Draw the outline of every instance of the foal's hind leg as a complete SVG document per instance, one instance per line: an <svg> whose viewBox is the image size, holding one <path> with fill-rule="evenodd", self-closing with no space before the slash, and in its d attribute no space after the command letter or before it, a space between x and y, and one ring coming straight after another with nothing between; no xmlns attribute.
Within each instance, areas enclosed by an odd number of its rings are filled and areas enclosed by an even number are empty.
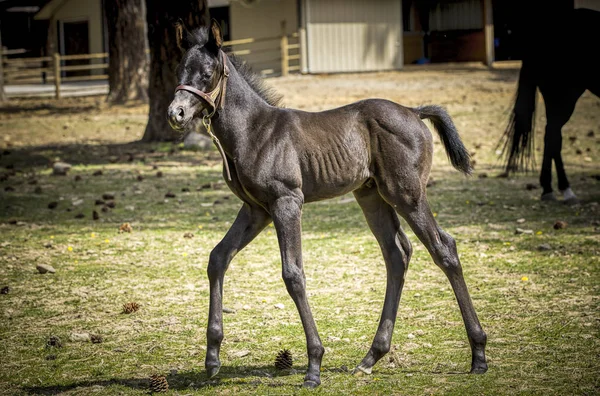
<svg viewBox="0 0 600 396"><path fill-rule="evenodd" d="M392 336L398 308L405 277L412 251L410 243L402 229L398 218L392 207L381 198L376 187L365 187L353 192L363 212L370 228L379 243L386 264L387 274L387 281L385 299L379 325L370 350L355 370L355 374L365 373L370 374L374 364L390 350Z"/></svg>
<svg viewBox="0 0 600 396"><path fill-rule="evenodd" d="M381 183L380 192L386 201L394 203L394 207L399 214L405 218L415 233L428 250L434 261L443 271L449 280L457 300L465 325L472 353L471 373L483 373L488 370L485 355L485 348L487 337L481 326L472 303L463 275L460 261L458 256L454 239L438 226L429 207L421 181L417 179L405 178L400 189L396 184L389 184Z"/></svg>
<svg viewBox="0 0 600 396"><path fill-rule="evenodd" d="M271 220L270 216L262 208L254 207L244 204L233 224L223 239L211 252L207 270L210 286L210 300L207 333L207 350L205 362L208 377L214 377L218 372L221 365L219 357L220 348L223 337L222 308L223 282L225 272L234 256L251 241L268 225Z"/></svg>

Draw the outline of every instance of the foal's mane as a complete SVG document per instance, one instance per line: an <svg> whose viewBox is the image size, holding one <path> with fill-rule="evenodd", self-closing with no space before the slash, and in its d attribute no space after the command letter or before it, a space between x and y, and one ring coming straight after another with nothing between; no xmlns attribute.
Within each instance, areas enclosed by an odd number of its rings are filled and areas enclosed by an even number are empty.
<svg viewBox="0 0 600 396"><path fill-rule="evenodd" d="M273 88L267 85L262 77L253 71L249 65L241 59L232 54L228 54L229 59L237 71L253 90L264 100L271 106L280 107L283 96L277 93Z"/></svg>

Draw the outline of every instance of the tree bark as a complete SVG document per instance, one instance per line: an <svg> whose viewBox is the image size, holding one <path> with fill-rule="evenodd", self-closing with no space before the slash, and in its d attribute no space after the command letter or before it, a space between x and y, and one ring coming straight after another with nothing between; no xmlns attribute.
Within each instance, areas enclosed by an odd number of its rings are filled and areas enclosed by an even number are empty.
<svg viewBox="0 0 600 396"><path fill-rule="evenodd" d="M106 101L115 104L135 100L148 101L148 57L146 53L146 42L144 13L145 9L144 0L104 0L104 8L107 24L109 47L109 93Z"/></svg>
<svg viewBox="0 0 600 396"><path fill-rule="evenodd" d="M183 21L188 30L204 26L209 26L210 22L209 12L206 0L174 0L166 1L146 0L147 9L148 39L150 50L149 106L149 118L142 141L174 141L181 135L172 130L167 121L166 115L168 106L172 100L175 88L177 84L175 70L182 57L182 53L177 44L176 30L175 25L178 21Z"/></svg>
<svg viewBox="0 0 600 396"><path fill-rule="evenodd" d="M6 99L6 95L4 89L4 77L3 64L4 58L2 42L1 33L1 25L0 27L0 102L4 102Z"/></svg>

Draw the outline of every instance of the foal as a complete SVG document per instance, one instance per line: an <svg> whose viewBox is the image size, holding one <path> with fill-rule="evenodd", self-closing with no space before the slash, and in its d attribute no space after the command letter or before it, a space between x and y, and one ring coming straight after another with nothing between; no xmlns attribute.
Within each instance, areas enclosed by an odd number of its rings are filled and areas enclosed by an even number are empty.
<svg viewBox="0 0 600 396"><path fill-rule="evenodd" d="M464 280L454 240L437 225L427 202L425 189L432 162L432 135L421 119L429 118L438 132L453 166L465 174L472 172L469 157L448 114L439 106L426 106L410 109L389 101L376 99L360 101L337 109L314 113L276 107L276 102L238 62L227 57L221 50L222 40L218 25L214 22L210 29L201 29L188 34L185 54L178 70L180 83L167 113L173 129L183 131L197 128L201 119L223 156L226 181L233 193L243 201L239 214L224 238L211 252L207 271L210 283L210 300L207 336L206 370L209 377L215 376L220 368L219 351L223 337L222 314L222 287L225 272L234 256L260 233L270 222L274 223L280 248L283 281L298 310L305 333L309 362L303 386L316 388L320 383L320 367L324 350L307 299L301 249L301 217L303 204L353 192L380 247L386 264L387 280L385 299L379 325L370 349L354 372L370 374L375 363L389 351L399 302L412 250L409 240L401 227L397 213L407 221L451 283L464 320L472 353L471 373L484 373L487 369L485 354L486 336L479 323Z"/></svg>

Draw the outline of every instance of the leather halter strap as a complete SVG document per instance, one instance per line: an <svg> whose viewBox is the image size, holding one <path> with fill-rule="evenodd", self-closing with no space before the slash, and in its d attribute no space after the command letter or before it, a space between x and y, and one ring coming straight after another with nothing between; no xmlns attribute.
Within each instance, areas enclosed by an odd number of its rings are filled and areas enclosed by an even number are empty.
<svg viewBox="0 0 600 396"><path fill-rule="evenodd" d="M212 132L211 118L216 113L217 109L222 109L224 105L224 101L226 92L227 80L229 76L229 68L227 64L227 55L221 50L219 51L222 55L223 71L214 89L208 92L204 92L192 86L183 84L177 86L175 91L184 90L194 94L198 96L208 103L212 110L203 116L202 121L206 130L213 142L217 147L222 158L228 181L232 181L231 175L227 159L225 153L219 140L216 135Z"/></svg>
<svg viewBox="0 0 600 396"><path fill-rule="evenodd" d="M227 64L227 58L224 52L220 50L223 66L223 71L214 89L208 92L202 91L192 86L183 84L176 86L175 92L182 90L195 94L207 102L211 109L208 116L212 117L218 109L222 109L224 104L227 82L229 75L229 68Z"/></svg>

